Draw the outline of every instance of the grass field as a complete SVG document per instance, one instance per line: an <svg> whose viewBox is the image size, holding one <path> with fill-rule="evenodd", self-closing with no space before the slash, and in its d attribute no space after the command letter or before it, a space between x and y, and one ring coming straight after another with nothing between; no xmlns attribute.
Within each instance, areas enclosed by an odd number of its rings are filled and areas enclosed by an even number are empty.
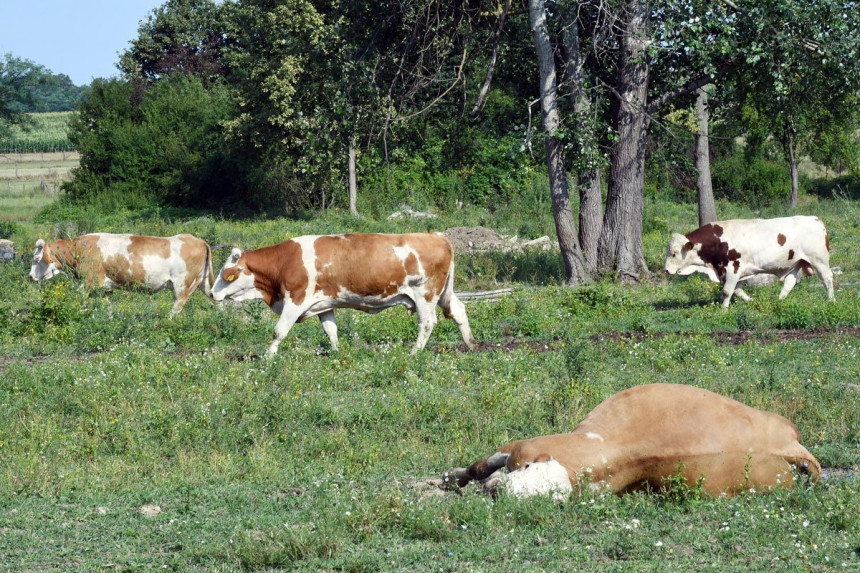
<svg viewBox="0 0 860 573"><path fill-rule="evenodd" d="M560 261L545 253L457 255L458 291L509 283L515 292L499 301L470 303L467 309L480 349L467 353L452 322L441 318L425 352L408 354L416 333L415 318L399 308L374 315L338 312L341 352L333 355L317 320L296 325L273 360L260 358L271 338L275 315L259 304L219 309L198 292L177 319L168 320L171 294L82 292L64 277L39 285L27 281L30 252L25 247L15 263L0 265L0 505L0 569L22 571L172 570L183 571L283 570L288 571L860 571L860 386L859 203L805 198L798 212L821 214L830 229L838 299L828 304L817 278L805 279L784 302L777 299L779 285L749 289L753 302L720 309L718 287L696 276L627 287L606 281L576 289L560 288ZM794 420L806 445L826 468L827 479L786 492L705 500L689 489L670 495L589 496L567 500L490 498L469 487L460 494L424 488L424 480L482 457L509 440L571 429L599 402L622 389L651 381L694 384ZM308 221L235 222L204 216L116 216L99 230L167 235L186 230L217 243L254 247L314 231L439 229L493 219L466 210L431 221L393 223L334 214ZM695 206L648 203L644 246L650 268L659 270L669 231L693 229ZM21 223L12 238L21 246L57 231L55 227ZM754 215L738 207L720 205L723 218ZM227 255L226 249L215 250L216 267Z"/></svg>
<svg viewBox="0 0 860 573"><path fill-rule="evenodd" d="M69 179L71 170L79 165L79 154L75 152L57 152L51 153L7 154L0 155L0 222L28 223L47 205L56 200L59 195L61 182Z"/></svg>

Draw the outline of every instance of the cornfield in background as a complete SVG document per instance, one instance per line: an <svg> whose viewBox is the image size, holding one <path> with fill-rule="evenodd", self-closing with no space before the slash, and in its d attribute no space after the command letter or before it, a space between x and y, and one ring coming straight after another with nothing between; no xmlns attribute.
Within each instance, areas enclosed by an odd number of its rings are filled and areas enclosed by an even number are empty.
<svg viewBox="0 0 860 573"><path fill-rule="evenodd" d="M17 126L13 126L13 134L11 138L0 138L0 153L31 153L72 151L76 149L68 139L67 132L68 122L74 112L50 112L29 114L35 123L31 129L25 130Z"/></svg>

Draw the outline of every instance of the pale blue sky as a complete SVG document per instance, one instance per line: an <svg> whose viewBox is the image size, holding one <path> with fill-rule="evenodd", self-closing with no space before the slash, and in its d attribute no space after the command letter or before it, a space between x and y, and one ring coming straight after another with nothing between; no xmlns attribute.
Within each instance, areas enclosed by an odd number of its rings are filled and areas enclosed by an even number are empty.
<svg viewBox="0 0 860 573"><path fill-rule="evenodd" d="M15 56L43 65L54 73L68 75L76 85L89 84L93 78L119 75L116 66L121 52L128 48L131 41L136 38L140 21L145 21L154 8L161 6L165 0L13 0L4 3L0 23L0 56L10 52Z"/></svg>

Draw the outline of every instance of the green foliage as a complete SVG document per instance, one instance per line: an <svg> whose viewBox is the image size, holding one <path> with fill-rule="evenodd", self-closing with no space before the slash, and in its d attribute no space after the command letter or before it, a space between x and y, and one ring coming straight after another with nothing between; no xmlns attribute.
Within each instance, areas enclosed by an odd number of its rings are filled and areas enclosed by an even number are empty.
<svg viewBox="0 0 860 573"><path fill-rule="evenodd" d="M749 160L742 155L735 154L714 163L712 170L713 184L715 197L743 204L753 208L760 208L786 201L790 194L790 178L786 167L758 157Z"/></svg>
<svg viewBox="0 0 860 573"><path fill-rule="evenodd" d="M26 330L43 334L47 333L59 339L65 339L69 334L69 328L86 314L82 293L68 280L57 279L48 284L41 292L39 302L31 311L28 319L24 326Z"/></svg>
<svg viewBox="0 0 860 573"><path fill-rule="evenodd" d="M74 170L74 179L63 186L72 201L102 203L111 195L127 207L138 208L144 205L183 204L206 202L214 203L237 192L233 184L238 176L229 169L231 162L222 153L219 124L227 115L231 105L225 88L216 86L207 89L194 77L178 76L149 86L116 80L95 81L77 116L71 121L69 136L82 154L80 169Z"/></svg>

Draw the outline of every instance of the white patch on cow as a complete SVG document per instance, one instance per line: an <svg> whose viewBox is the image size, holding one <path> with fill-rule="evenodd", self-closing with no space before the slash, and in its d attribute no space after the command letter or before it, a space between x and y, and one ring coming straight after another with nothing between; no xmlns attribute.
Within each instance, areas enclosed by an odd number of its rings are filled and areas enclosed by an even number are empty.
<svg viewBox="0 0 860 573"><path fill-rule="evenodd" d="M211 290L213 299L218 302L228 299L238 302L249 300L262 299L264 295L255 287L255 279L253 273L239 272L236 279L230 282L225 281L223 277L223 268Z"/></svg>
<svg viewBox="0 0 860 573"><path fill-rule="evenodd" d="M50 279L61 272L56 263L52 262L48 264L44 259L45 240L38 239L35 245L34 254L29 277L31 280L38 281Z"/></svg>
<svg viewBox="0 0 860 573"><path fill-rule="evenodd" d="M587 438L594 440L599 440L600 442L604 442L604 438L598 433L592 432L588 432L585 434Z"/></svg>
<svg viewBox="0 0 860 573"><path fill-rule="evenodd" d="M535 462L515 471L509 472L501 477L501 483L508 494L517 497L526 497L551 494L554 500L560 501L568 498L573 489L566 469L555 458L545 462Z"/></svg>

